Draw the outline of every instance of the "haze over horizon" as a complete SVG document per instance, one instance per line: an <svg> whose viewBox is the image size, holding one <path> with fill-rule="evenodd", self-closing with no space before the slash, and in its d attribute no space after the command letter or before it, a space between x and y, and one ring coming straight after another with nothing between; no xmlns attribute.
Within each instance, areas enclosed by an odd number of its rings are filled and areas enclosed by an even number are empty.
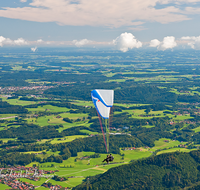
<svg viewBox="0 0 200 190"><path fill-rule="evenodd" d="M178 0L174 1L170 0L136 1L125 0L93 2L89 0L59 0L55 1L51 0L7 0L0 3L0 19L1 23L0 36L0 47L11 46L32 46L32 51L35 52L39 46L72 46L76 47L91 46L89 47L104 46L113 47L124 52L134 48L150 47L162 51L179 47L184 48L200 49L200 27L198 23L200 16L200 0Z"/></svg>

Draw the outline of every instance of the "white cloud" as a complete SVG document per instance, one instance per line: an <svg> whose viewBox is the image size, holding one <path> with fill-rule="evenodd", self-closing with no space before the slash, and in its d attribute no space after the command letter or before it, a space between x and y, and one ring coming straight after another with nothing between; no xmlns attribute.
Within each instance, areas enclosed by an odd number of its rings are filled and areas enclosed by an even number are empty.
<svg viewBox="0 0 200 190"><path fill-rule="evenodd" d="M13 43L13 41L11 39L3 37L4 36L0 36L0 46L3 47L5 45L12 45Z"/></svg>
<svg viewBox="0 0 200 190"><path fill-rule="evenodd" d="M0 17L3 17L17 19L40 22L55 22L61 25L66 25L81 26L85 25L94 26L102 26L115 27L141 25L147 21L153 22L166 23L188 20L191 20L187 16L191 14L191 9L182 9L177 6L173 6L174 1L170 0L143 0L142 2L139 0L129 1L131 0L103 0L99 1L87 0L76 0L76 3L72 3L72 0L32 0L32 3L29 3L29 6L19 7L14 8L10 7L4 7L0 12ZM184 0L176 0L175 3L177 2L181 5L187 2L191 3L200 2L200 0L192 0L188 1ZM157 9L156 6L158 3L167 5L163 8Z"/></svg>
<svg viewBox="0 0 200 190"><path fill-rule="evenodd" d="M2 47L6 39L7 38L5 38L2 36L0 36L0 46Z"/></svg>
<svg viewBox="0 0 200 190"><path fill-rule="evenodd" d="M173 36L167 36L166 38L165 36L163 40L158 47L159 50L163 50L163 51L167 49L171 49L177 46L177 44L175 40L175 37Z"/></svg>
<svg viewBox="0 0 200 190"><path fill-rule="evenodd" d="M30 51L35 52L37 49L37 47L34 47L30 49L32 50Z"/></svg>
<svg viewBox="0 0 200 190"><path fill-rule="evenodd" d="M72 42L75 46L80 47L90 43L92 41L85 39L83 39L79 41L77 40L73 40Z"/></svg>
<svg viewBox="0 0 200 190"><path fill-rule="evenodd" d="M196 37L194 36L185 36L180 38L183 40L195 40Z"/></svg>
<svg viewBox="0 0 200 190"><path fill-rule="evenodd" d="M20 2L27 2L27 0L20 0Z"/></svg>
<svg viewBox="0 0 200 190"><path fill-rule="evenodd" d="M27 41L22 38L18 38L18 39L13 41L13 44L16 45L27 45L29 43Z"/></svg>
<svg viewBox="0 0 200 190"><path fill-rule="evenodd" d="M196 36L185 36L180 39L185 40L189 41L188 42L188 45L193 49L200 50L200 36L194 37Z"/></svg>
<svg viewBox="0 0 200 190"><path fill-rule="evenodd" d="M130 33L124 32L126 33L123 33L114 40L113 39L113 43L117 48L117 49L121 50L122 52L126 52L130 49L143 47L142 46L142 42L138 41L135 37L136 36L134 36Z"/></svg>
<svg viewBox="0 0 200 190"><path fill-rule="evenodd" d="M185 11L187 11L188 14L200 14L200 8L198 7L187 7L186 6Z"/></svg>
<svg viewBox="0 0 200 190"><path fill-rule="evenodd" d="M175 37L173 36L166 36L168 37L164 37L163 39L164 40L160 42L159 40L155 39L151 40L149 46L150 47L157 47L158 50L163 50L163 51L167 49L171 49L177 46L177 42L175 41Z"/></svg>
<svg viewBox="0 0 200 190"><path fill-rule="evenodd" d="M22 38L18 38L17 40L11 40L10 38L6 38L2 36L0 36L0 46L3 47L5 45L28 45L28 42Z"/></svg>
<svg viewBox="0 0 200 190"><path fill-rule="evenodd" d="M154 39L150 41L150 45L148 46L152 47L156 47L159 46L161 42L159 40L155 39Z"/></svg>
<svg viewBox="0 0 200 190"><path fill-rule="evenodd" d="M37 41L38 43L42 43L44 41L42 39L38 39Z"/></svg>

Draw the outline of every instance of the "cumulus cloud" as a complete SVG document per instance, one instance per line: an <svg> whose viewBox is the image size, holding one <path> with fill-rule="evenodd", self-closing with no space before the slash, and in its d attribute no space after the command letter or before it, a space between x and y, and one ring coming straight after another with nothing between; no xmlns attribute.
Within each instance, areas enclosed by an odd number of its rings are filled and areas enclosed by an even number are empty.
<svg viewBox="0 0 200 190"><path fill-rule="evenodd" d="M138 48L142 47L142 42L138 41L133 34L125 32L126 33L123 33L114 40L113 39L113 43L117 48L118 49L123 52L127 52L129 49Z"/></svg>
<svg viewBox="0 0 200 190"><path fill-rule="evenodd" d="M24 2L23 3L28 1L26 0L20 0L20 2Z"/></svg>
<svg viewBox="0 0 200 190"><path fill-rule="evenodd" d="M27 45L29 43L27 41L22 38L18 38L18 39L13 41L13 44L16 45Z"/></svg>
<svg viewBox="0 0 200 190"><path fill-rule="evenodd" d="M166 36L168 37L164 37L163 41L161 43L158 47L158 49L162 50L171 49L177 46L177 44L175 40L175 37L173 36Z"/></svg>
<svg viewBox="0 0 200 190"><path fill-rule="evenodd" d="M0 36L0 45L2 48L4 41L5 43L6 38L5 38L2 36Z"/></svg>
<svg viewBox="0 0 200 190"><path fill-rule="evenodd" d="M103 0L99 1L87 0L76 0L74 4L72 0L34 0L27 6L25 3L24 7L4 7L0 12L0 17L3 17L17 19L40 22L55 22L61 25L65 25L82 26L86 25L93 26L107 26L109 27L134 26L137 21L141 26L145 21L164 23L176 22L180 21L189 20L191 19L187 16L191 14L191 10L185 9L183 10L181 5L185 5L186 0L176 0L175 4L173 0L143 0L142 3L138 0L133 1L127 0ZM162 8L157 8L157 3L166 5ZM199 0L190 0L189 3L193 4ZM21 2L25 2L25 0L21 0ZM178 1L179 7L177 4Z"/></svg>
<svg viewBox="0 0 200 190"><path fill-rule="evenodd" d="M38 39L37 41L38 43L42 43L44 41L42 39Z"/></svg>
<svg viewBox="0 0 200 190"><path fill-rule="evenodd" d="M177 46L177 42L175 41L175 37L173 36L166 36L168 37L164 37L163 41L160 42L159 40L155 39L154 39L150 41L150 45L148 46L153 47L157 47L158 50L163 50L163 51L167 49L172 49Z"/></svg>
<svg viewBox="0 0 200 190"><path fill-rule="evenodd" d="M6 38L2 36L0 36L0 46L3 47L5 45L26 45L29 43L27 41L22 38L18 38L17 40L11 40L10 38Z"/></svg>
<svg viewBox="0 0 200 190"><path fill-rule="evenodd" d="M196 36L187 36L180 38L183 40L187 40L188 41L188 45L193 49L200 50L200 36L194 37Z"/></svg>
<svg viewBox="0 0 200 190"><path fill-rule="evenodd" d="M6 38L2 36L0 36L0 46L3 47L5 45L12 45L13 43L13 42L10 38Z"/></svg>
<svg viewBox="0 0 200 190"><path fill-rule="evenodd" d="M90 43L92 41L85 39L83 39L79 41L77 40L73 40L72 42L75 46L80 47Z"/></svg>
<svg viewBox="0 0 200 190"><path fill-rule="evenodd" d="M30 49L32 50L30 51L35 52L37 49L37 47L34 47Z"/></svg>
<svg viewBox="0 0 200 190"><path fill-rule="evenodd" d="M185 36L180 38L183 40L194 40L198 37L192 36Z"/></svg>
<svg viewBox="0 0 200 190"><path fill-rule="evenodd" d="M155 39L154 39L150 41L150 45L148 46L152 47L156 47L159 46L161 42L159 40Z"/></svg>

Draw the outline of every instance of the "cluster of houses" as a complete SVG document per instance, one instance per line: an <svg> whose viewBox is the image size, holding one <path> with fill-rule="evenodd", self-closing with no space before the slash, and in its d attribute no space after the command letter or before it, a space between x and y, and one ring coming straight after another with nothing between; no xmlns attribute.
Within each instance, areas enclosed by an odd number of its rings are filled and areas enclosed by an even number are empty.
<svg viewBox="0 0 200 190"><path fill-rule="evenodd" d="M115 135L127 135L131 136L131 134L127 133L110 133L108 134Z"/></svg>
<svg viewBox="0 0 200 190"><path fill-rule="evenodd" d="M11 148L17 148L19 146L14 146L10 147L6 147L7 150Z"/></svg>
<svg viewBox="0 0 200 190"><path fill-rule="evenodd" d="M51 171L41 170L36 167L31 167L19 166L15 166L17 167L1 168L0 169L0 175L1 179L3 177L13 177L18 178L23 177L36 181L38 181L38 177L39 177L45 174L54 174L55 172L59 172L59 170L53 170L55 171L49 170Z"/></svg>
<svg viewBox="0 0 200 190"><path fill-rule="evenodd" d="M179 123L192 124L196 124L196 122L194 121L186 120L182 120L184 121L179 121ZM173 121L172 121L171 120L169 124L172 125L177 123Z"/></svg>
<svg viewBox="0 0 200 190"><path fill-rule="evenodd" d="M0 183L2 183L14 189L28 190L29 189L35 189L35 187L34 185L27 182L22 182L18 179L22 178L31 179L29 180L38 181L39 179L39 177L44 177L48 178L50 177L46 174L54 174L54 173L59 171L60 170L51 171L53 170L48 171L44 170L41 170L36 167L31 167L19 166L15 166L17 167L1 168L0 169ZM56 185L51 185L51 189L60 189L63 187Z"/></svg>
<svg viewBox="0 0 200 190"><path fill-rule="evenodd" d="M147 117L160 116L162 114L152 114L144 115L142 114L137 116L142 117Z"/></svg>
<svg viewBox="0 0 200 190"><path fill-rule="evenodd" d="M81 157L78 159L82 160L90 158L90 156L84 156L86 157Z"/></svg>
<svg viewBox="0 0 200 190"><path fill-rule="evenodd" d="M45 90L51 88L53 88L53 86L46 86L40 85L42 86L32 86L18 87L8 87L0 88L0 91L3 92L7 92L11 91L14 92L12 91L25 90L37 90L35 89Z"/></svg>
<svg viewBox="0 0 200 190"><path fill-rule="evenodd" d="M196 122L195 121L185 120L184 121L180 121L180 123L191 124L196 124Z"/></svg>
<svg viewBox="0 0 200 190"><path fill-rule="evenodd" d="M137 148L133 147L127 147L129 148L124 148L124 150L135 150Z"/></svg>
<svg viewBox="0 0 200 190"><path fill-rule="evenodd" d="M186 93L190 94L192 92L188 91L180 90L180 93Z"/></svg>
<svg viewBox="0 0 200 190"><path fill-rule="evenodd" d="M122 128L120 128L110 127L110 130L119 131L121 131L122 129ZM124 127L123 130L124 128L125 129Z"/></svg>
<svg viewBox="0 0 200 190"><path fill-rule="evenodd" d="M187 148L187 146L183 144L179 144L178 147L183 148Z"/></svg>
<svg viewBox="0 0 200 190"><path fill-rule="evenodd" d="M90 134L89 137L99 136L99 134Z"/></svg>
<svg viewBox="0 0 200 190"><path fill-rule="evenodd" d="M35 189L34 185L27 182L22 182L18 181L15 177L4 177L6 178L0 179L0 183L2 183L12 188L13 189L26 190Z"/></svg>
<svg viewBox="0 0 200 190"><path fill-rule="evenodd" d="M186 148L188 147L184 144L179 144L178 147L182 148ZM167 140L162 141L165 142L169 143L171 141L169 140L165 139ZM175 141L174 139L173 141ZM181 142L183 142L182 140Z"/></svg>
<svg viewBox="0 0 200 190"><path fill-rule="evenodd" d="M58 85L67 84L72 84L76 82L68 82L64 81L62 82L53 82ZM62 71L67 71L65 70L59 70Z"/></svg>
<svg viewBox="0 0 200 190"><path fill-rule="evenodd" d="M50 189L51 190L60 190L62 188L63 189L63 187L59 185L53 185L50 183L43 183L42 186ZM70 189L66 187L67 188L64 188L66 190Z"/></svg>
<svg viewBox="0 0 200 190"><path fill-rule="evenodd" d="M189 108L178 108L179 111L177 112L173 112L174 115L180 115L178 116L186 115L190 115L192 111L192 114L196 114L196 115L200 114L200 109L198 108L191 108L193 109ZM192 103L192 105L198 106L200 103L196 102L198 103Z"/></svg>
<svg viewBox="0 0 200 190"><path fill-rule="evenodd" d="M179 112L173 112L173 115L181 116L184 115L189 115L191 114L187 111L183 111L182 114Z"/></svg>
<svg viewBox="0 0 200 190"><path fill-rule="evenodd" d="M169 121L171 122L168 124L172 125L176 123L174 121Z"/></svg>

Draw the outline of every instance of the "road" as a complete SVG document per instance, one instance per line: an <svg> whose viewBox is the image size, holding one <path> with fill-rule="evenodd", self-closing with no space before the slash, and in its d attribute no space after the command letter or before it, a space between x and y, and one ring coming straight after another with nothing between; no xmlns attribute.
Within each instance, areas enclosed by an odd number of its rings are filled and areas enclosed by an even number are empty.
<svg viewBox="0 0 200 190"><path fill-rule="evenodd" d="M16 116L12 116L8 117L0 118L0 120L8 119L18 117Z"/></svg>

